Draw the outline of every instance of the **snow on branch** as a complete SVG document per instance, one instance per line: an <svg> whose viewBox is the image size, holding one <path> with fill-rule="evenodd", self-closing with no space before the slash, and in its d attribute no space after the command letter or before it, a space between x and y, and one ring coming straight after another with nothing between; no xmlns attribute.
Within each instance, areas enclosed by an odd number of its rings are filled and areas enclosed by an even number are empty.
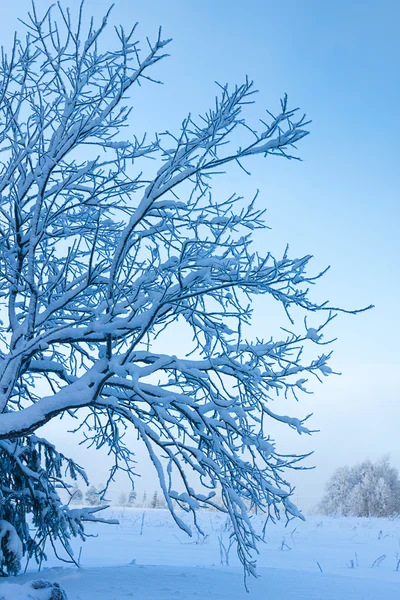
<svg viewBox="0 0 400 600"><path fill-rule="evenodd" d="M58 487L68 488L60 467L66 464L73 478L85 476L84 470L35 433L38 427L66 413L75 417L86 443L107 447L115 460L109 479L121 468L132 478L135 465L132 449L125 445L124 430L134 428L156 467L167 504L178 525L190 533L190 525L176 513L179 507L190 513L196 526L197 507L211 506L227 513L232 520L239 553L248 573L254 573L254 555L257 539L248 511L254 510L278 519L281 509L289 517L302 515L290 500L292 489L283 476L287 468L301 468L298 456L280 454L267 431L272 419L302 434L311 434L305 419L285 415L270 406L280 395L297 397L306 392L309 378L320 380L332 373L325 341L325 329L340 309L312 301L310 289L324 273L311 273L311 256L291 257L288 248L279 258L256 251L253 232L266 227L256 197L248 203L236 195L225 198L213 196L213 181L230 163L245 169L254 156L298 158L296 146L308 133L308 120L283 97L275 113L268 112L255 128L246 121L246 105L254 100L255 88L249 79L237 87L220 86L213 107L198 118L187 116L178 132L164 131L150 139L126 135L131 113L128 96L139 93L137 83L153 80L152 67L167 55L161 31L143 54L135 30L117 29L116 47L104 50L102 37L111 13L97 26L92 21L85 36L81 11L74 27L70 12L59 6L40 17L34 4L25 24L28 36L15 40L11 55L3 53L0 68L0 295L2 318L0 326L0 461L21 477L21 489L10 481L4 500L7 511L0 518L13 522L26 552L34 542L15 525L11 509L14 498L24 514L41 515L46 502L51 508L40 522L42 539L60 538L69 553L69 535L84 535L83 521L94 520L97 509L71 510L59 500ZM287 318L279 338L251 328L253 299L260 296L283 307ZM298 322L299 313L325 315L319 325ZM169 352L168 335L177 336L182 335L182 353ZM33 552L41 561L44 552L39 542ZM302 351L305 346L317 351L317 355ZM215 499L218 489L222 494L222 505ZM146 166L150 156L155 170ZM5 469L1 481L9 479Z"/></svg>

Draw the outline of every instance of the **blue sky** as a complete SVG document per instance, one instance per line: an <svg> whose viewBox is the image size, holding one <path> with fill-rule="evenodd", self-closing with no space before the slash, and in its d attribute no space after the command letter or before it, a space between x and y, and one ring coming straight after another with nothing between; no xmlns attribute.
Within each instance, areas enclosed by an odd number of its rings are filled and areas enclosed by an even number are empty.
<svg viewBox="0 0 400 600"><path fill-rule="evenodd" d="M115 0L112 22L127 25L139 21L138 37L153 36L162 24L165 36L175 38L169 49L171 56L156 67L155 75L163 80L164 86L145 85L133 93L133 123L138 130L154 131L177 127L186 114L206 111L216 92L215 82L241 83L247 73L260 91L255 105L249 108L249 121L255 124L266 107L274 112L283 93L287 92L292 105L300 106L312 120L311 135L298 147L303 163L273 159L255 161L250 167L252 178L234 170L216 184L216 193L238 192L250 198L260 188L260 203L268 209L267 220L273 231L256 241L265 250L281 251L289 241L293 254L314 254L316 269L331 265L331 270L315 291L318 299L330 299L333 304L353 308L373 303L376 309L358 317L342 317L331 326L332 335L340 337L335 346L334 368L343 372L342 378L330 379L312 398L295 408L299 415L314 411L313 427L322 429L320 434L304 441L280 431L275 434L288 451L315 449L316 470L296 478L300 500L305 506L313 504L332 469L344 463L389 453L400 469L400 450L398 442L400 352L398 342L400 323L398 304L400 268L399 151L400 125L397 113L400 99L399 67L400 49L398 30L400 3L396 0L350 1L290 0L283 2L264 0L147 1ZM3 4L0 34L5 46L30 3L25 0ZM110 2L103 0L87 0L86 13L100 17ZM37 1L38 8L49 6L47 0ZM66 2L72 10L78 6L77 0ZM255 327L261 325L261 317L256 315Z"/></svg>

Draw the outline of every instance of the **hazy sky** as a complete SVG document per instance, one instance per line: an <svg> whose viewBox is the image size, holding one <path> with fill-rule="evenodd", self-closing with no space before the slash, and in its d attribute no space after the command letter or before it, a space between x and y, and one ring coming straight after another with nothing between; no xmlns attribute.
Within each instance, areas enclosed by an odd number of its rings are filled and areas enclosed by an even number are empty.
<svg viewBox="0 0 400 600"><path fill-rule="evenodd" d="M139 20L138 38L154 37L160 24L166 37L175 38L169 49L171 56L156 67L155 76L163 80L164 86L147 85L132 94L133 123L139 131L176 130L188 112L199 113L210 107L216 92L215 82L241 83L247 73L260 91L248 119L255 124L266 108L276 111L280 97L287 91L291 105L299 106L312 118L311 134L299 147L304 163L269 158L251 165L252 178L237 170L218 182L215 193L236 191L250 198L259 187L261 205L268 209L267 220L273 230L256 241L263 251L282 251L288 241L293 255L314 254L316 270L330 264L332 268L315 291L314 299L328 299L335 305L354 308L373 303L376 309L358 317L342 316L331 325L332 338L338 336L333 365L343 376L329 379L298 405L286 407L300 416L313 411L313 427L322 431L307 440L284 428L274 431L280 451L296 452L314 449L315 470L294 475L300 506L309 507L318 499L328 475L338 466L368 457L375 459L388 452L400 469L399 402L400 359L399 279L400 275L399 145L400 129L398 110L400 99L399 69L400 49L398 30L400 3L396 0L314 0L260 1L212 0L158 0L148 1L116 0L111 22L128 26ZM0 35L6 47L14 31L30 4L27 0L3 2ZM85 13L100 17L109 4L109 0L87 0ZM258 309L254 326L268 335L268 314ZM104 479L104 468L91 455L93 481ZM146 462L142 488L154 485ZM37 0L38 9L48 7L48 0ZM77 0L63 3L73 9L78 6Z"/></svg>

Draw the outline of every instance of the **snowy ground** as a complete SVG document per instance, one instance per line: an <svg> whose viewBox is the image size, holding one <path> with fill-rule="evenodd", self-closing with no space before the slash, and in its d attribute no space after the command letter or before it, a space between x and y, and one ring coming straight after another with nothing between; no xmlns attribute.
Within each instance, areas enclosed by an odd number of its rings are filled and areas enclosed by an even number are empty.
<svg viewBox="0 0 400 600"><path fill-rule="evenodd" d="M81 569L62 567L52 557L42 570L41 576L51 581L58 581L67 592L69 600L119 600L133 598L140 600L154 600L219 599L240 600L248 597L258 600L278 597L287 600L398 600L400 596L400 521L381 519L334 519L323 517L309 517L305 523L293 520L286 529L283 524L269 526L265 544L261 545L258 563L259 579L249 581L250 596L244 591L242 570L232 547L228 557L229 566L221 564L221 543L228 547L229 527L225 517L214 513L203 512L200 520L208 535L204 540L199 537L191 540L173 524L167 512L162 510L147 510L144 515L142 509L108 509L109 516L120 519L120 526L97 525L90 531L100 536L91 538L81 546ZM12 580L13 583L22 583L39 577L33 570ZM1 584L0 597L5 593L7 584ZM78 556L81 543L75 548Z"/></svg>

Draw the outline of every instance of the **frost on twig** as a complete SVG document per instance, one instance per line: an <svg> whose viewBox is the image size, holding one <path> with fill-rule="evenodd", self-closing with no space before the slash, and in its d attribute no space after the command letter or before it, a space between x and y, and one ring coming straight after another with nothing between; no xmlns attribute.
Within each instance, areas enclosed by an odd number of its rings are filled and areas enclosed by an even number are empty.
<svg viewBox="0 0 400 600"><path fill-rule="evenodd" d="M103 48L102 36L110 14L96 27L92 20L86 33L81 10L75 26L69 11L59 6L40 16L34 6L26 22L26 38L16 38L12 52L2 54L0 70L0 293L3 323L0 327L0 409L1 517L14 524L26 553L40 561L45 557L45 544L61 541L71 561L70 535L84 535L83 521L96 519L95 510L78 511L60 502L58 488L69 489L64 475L87 478L83 469L35 433L40 426L66 413L74 418L86 443L97 448L106 447L114 460L109 482L120 468L133 480L135 465L132 449L124 443L125 428L134 428L155 466L167 504L178 525L191 535L190 525L178 507L195 521L198 507L213 507L227 514L233 525L233 536L247 573L255 573L256 534L248 511L264 512L270 517L302 515L290 500L292 489L283 477L287 468L301 468L299 456L280 454L267 431L272 419L303 435L311 433L306 420L281 413L277 396L298 396L306 391L309 377L321 380L332 373L322 335L337 309L311 301L308 291L321 274L309 274L310 256L291 257L288 249L279 257L256 252L252 238L254 230L265 228L262 210L235 195L224 199L212 195L212 181L230 163L244 168L255 156L297 158L296 146L307 134L307 120L283 98L275 114L269 112L256 129L245 121L245 105L253 101L255 90L249 79L235 87L221 86L212 108L199 117L187 116L178 132L163 132L152 139L135 137L126 126L131 122L128 97L140 93L137 84L153 80L151 68L163 58L168 41L159 33L144 52L136 39L136 30L116 29L117 43L110 51ZM282 306L290 324L275 340L268 331L251 331L252 299L261 296ZM173 331L178 321L192 349L179 355L166 350L164 331ZM301 312L325 314L319 324L295 323L294 316ZM305 344L317 349L315 358L305 358L302 351ZM37 531L33 538L25 524L30 512Z"/></svg>

